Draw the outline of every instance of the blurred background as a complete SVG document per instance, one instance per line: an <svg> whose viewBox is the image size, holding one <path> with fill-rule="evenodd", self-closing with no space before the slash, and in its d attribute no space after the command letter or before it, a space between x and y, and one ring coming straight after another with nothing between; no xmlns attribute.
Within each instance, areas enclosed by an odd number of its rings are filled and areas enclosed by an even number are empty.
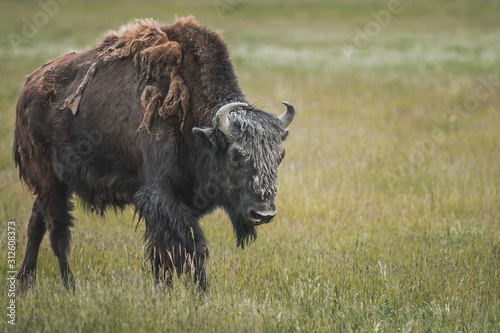
<svg viewBox="0 0 500 333"><path fill-rule="evenodd" d="M219 31L227 44L241 85L251 103L276 115L283 112L282 99L295 103L298 113L286 143L287 154L280 171L278 219L259 229L258 241L243 251L237 250L228 217L220 210L201 221L211 245L212 295L202 303L180 284L170 293L155 292L143 255L142 224L136 232L132 209L101 219L76 206L72 262L77 281L77 293L68 295L58 287L58 268L47 241L42 244L39 265L39 284L35 292L19 298L18 329L41 331L151 331L170 327L174 331L206 330L211 331L365 331L370 330L495 331L500 320L500 206L500 1L321 0L97 1L61 0L1 1L0 9L0 223L16 220L18 264L22 259L26 237L26 228L33 198L21 186L11 156L16 101L26 76L47 61L71 50L83 51L93 46L107 33L136 18L154 18L168 25L179 17L191 15L210 29ZM3 233L0 248L7 247Z"/></svg>

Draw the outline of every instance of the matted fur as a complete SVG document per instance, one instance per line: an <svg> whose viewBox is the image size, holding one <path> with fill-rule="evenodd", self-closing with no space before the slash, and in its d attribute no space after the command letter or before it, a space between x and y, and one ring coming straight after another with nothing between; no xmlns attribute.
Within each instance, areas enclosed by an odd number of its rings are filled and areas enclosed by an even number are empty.
<svg viewBox="0 0 500 333"><path fill-rule="evenodd" d="M142 83L151 80L158 82L167 76L171 82L164 91L154 86L156 92L154 96L150 96L152 86L146 86L142 94L141 102L143 106L144 118L142 123L139 127L138 131L146 129L149 134L152 120L159 116L164 119L178 116L181 132L184 124L184 118L189 108L190 92L183 78L179 73L179 69L182 63L182 49L178 42L170 41L166 33L162 31L158 22L150 19L138 20L134 23L124 26L117 32L110 32L96 48L100 52L96 61L102 60L102 67L117 59L133 58L139 73L138 86ZM63 107L71 108L73 115L77 113L79 103L85 88L97 69L97 62L94 62L78 87L65 101ZM152 97L154 102L150 103Z"/></svg>
<svg viewBox="0 0 500 333"><path fill-rule="evenodd" d="M144 119L138 130L146 129L150 133L151 121L158 115L164 119L176 115L180 120L180 128L183 129L184 117L189 107L189 90L178 70L182 63L182 52L180 44L170 40L165 32L161 30L159 23L150 19L138 20L133 24L123 27L118 33L114 32L109 33L100 47L103 47L102 55L104 63L127 57L133 57L136 65L140 71L141 78L139 82L151 79L158 81L168 75L170 82L168 93L164 96L165 92L158 90L154 96L154 104L141 98L142 106L147 105L144 109ZM144 90L142 97L149 96L151 89L148 85ZM111 39L115 42L110 44Z"/></svg>
<svg viewBox="0 0 500 333"><path fill-rule="evenodd" d="M184 121L184 117L189 107L189 90L178 70L182 63L182 52L180 44L170 40L165 32L161 30L159 23L151 19L139 20L132 24L122 27L119 32L110 32L98 47L102 49L102 58L105 63L128 57L133 57L136 65L139 69L141 75L139 82L147 82L150 78L159 81L164 77L169 77L170 83L167 93L157 89L153 104L141 98L144 114L144 119L138 130L146 129L150 133L151 121L158 115L164 119L176 115L180 120L180 127L182 132ZM144 88L143 97L148 97L151 89L149 85Z"/></svg>
<svg viewBox="0 0 500 333"><path fill-rule="evenodd" d="M118 32L110 31L101 43L96 47L102 51L103 61L108 62L117 59L133 56L136 63L138 66L140 63L140 54L144 49L167 43L169 42L167 35L162 31L159 23L151 19L147 19L143 20L136 20L135 22L122 26Z"/></svg>

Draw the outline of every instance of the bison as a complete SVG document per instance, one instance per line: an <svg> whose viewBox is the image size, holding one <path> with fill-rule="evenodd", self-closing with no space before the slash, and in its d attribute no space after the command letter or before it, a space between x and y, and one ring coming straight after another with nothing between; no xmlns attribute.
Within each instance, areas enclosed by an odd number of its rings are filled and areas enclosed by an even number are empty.
<svg viewBox="0 0 500 333"><path fill-rule="evenodd" d="M102 215L110 208L122 209L127 205L133 205L139 221L144 221L146 239L155 277L171 284L173 274L193 271L195 283L203 290L207 288L206 261L209 255L208 244L199 223L201 217L219 207L226 210L232 222L238 245L242 248L256 237L256 226L272 221L277 212L276 200L278 167L286 154L282 144L288 134L288 127L294 118L295 106L285 101L286 111L279 117L265 112L249 104L241 90L226 46L220 36L189 17L176 20L172 25L162 25L153 20L138 20L106 35L96 47L84 52L70 52L48 62L28 76L17 103L13 155L21 179L36 196L27 228L28 237L24 260L17 276L23 282L35 277L39 246L47 230L51 246L58 261L62 281L68 288L75 285L69 261L72 219L72 194L79 196L85 206Z"/></svg>

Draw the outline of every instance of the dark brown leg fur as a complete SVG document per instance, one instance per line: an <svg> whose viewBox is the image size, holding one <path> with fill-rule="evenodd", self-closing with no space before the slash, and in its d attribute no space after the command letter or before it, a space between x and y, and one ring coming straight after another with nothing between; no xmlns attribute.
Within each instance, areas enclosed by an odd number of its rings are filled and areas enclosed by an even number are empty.
<svg viewBox="0 0 500 333"><path fill-rule="evenodd" d="M32 212L28 225L27 233L28 237L24 260L18 273L17 272L17 277L21 282L24 285L35 278L36 274L36 268L40 244L46 232L46 225L44 219L43 213L38 196L33 205Z"/></svg>
<svg viewBox="0 0 500 333"><path fill-rule="evenodd" d="M52 249L58 260L60 273L64 286L74 288L74 277L70 267L69 260L71 237L70 227L73 226L72 217L69 212L71 208L69 200L70 195L65 184L58 183L43 202L46 214L49 236Z"/></svg>
<svg viewBox="0 0 500 333"><path fill-rule="evenodd" d="M40 244L46 231L48 230L51 246L58 259L60 273L64 286L68 288L74 288L74 277L69 264L69 257L71 237L70 227L73 225L72 218L69 212L71 207L69 200L70 194L64 184L60 183L54 188L39 195L34 203L31 217L28 226L28 238L24 261L16 277L24 284L29 281L33 280L36 274L36 267Z"/></svg>

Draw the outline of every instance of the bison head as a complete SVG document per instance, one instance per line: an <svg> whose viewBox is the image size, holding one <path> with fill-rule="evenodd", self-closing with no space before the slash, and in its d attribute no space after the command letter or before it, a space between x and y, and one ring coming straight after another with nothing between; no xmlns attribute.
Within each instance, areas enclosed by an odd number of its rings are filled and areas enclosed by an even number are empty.
<svg viewBox="0 0 500 333"><path fill-rule="evenodd" d="M224 105L218 110L212 128L194 128L193 132L209 143L211 160L209 164L212 170L210 182L215 183L221 188L220 194L216 200L218 205L226 209L232 221L238 241L238 245L242 247L250 241L256 238L256 226L272 221L277 212L277 207L276 203L278 168L285 155L285 150L282 145L288 134L287 128L295 116L295 108L290 102L282 102L287 106L287 110L279 117L254 108L244 103L237 102Z"/></svg>

